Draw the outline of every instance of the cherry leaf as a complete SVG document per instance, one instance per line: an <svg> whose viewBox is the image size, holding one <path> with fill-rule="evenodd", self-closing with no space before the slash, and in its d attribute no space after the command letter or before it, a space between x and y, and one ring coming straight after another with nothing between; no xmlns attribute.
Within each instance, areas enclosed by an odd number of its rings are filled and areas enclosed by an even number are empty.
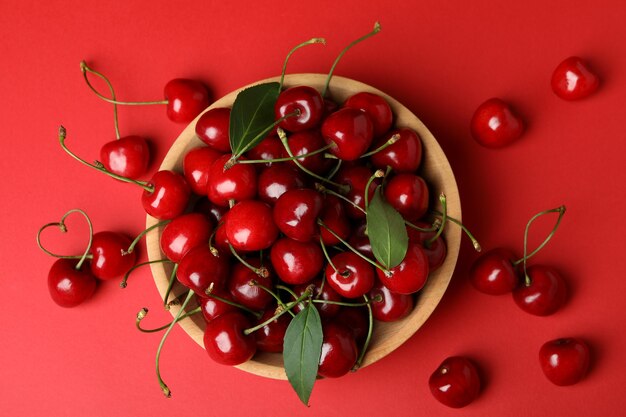
<svg viewBox="0 0 626 417"><path fill-rule="evenodd" d="M260 142L273 127L275 119L274 106L280 92L279 83L274 82L255 85L239 92L233 104L231 112L229 128L229 136L230 144L233 156L237 158Z"/></svg>
<svg viewBox="0 0 626 417"><path fill-rule="evenodd" d="M379 263L388 269L392 268L400 264L406 255L408 247L408 236L403 218L383 197L381 191L381 187L378 186L366 212L367 230L374 256Z"/></svg>
<svg viewBox="0 0 626 417"><path fill-rule="evenodd" d="M283 357L285 370L290 383L303 403L308 406L309 399L316 379L321 352L323 337L320 315L313 303L308 303L291 321L288 327L284 338Z"/></svg>

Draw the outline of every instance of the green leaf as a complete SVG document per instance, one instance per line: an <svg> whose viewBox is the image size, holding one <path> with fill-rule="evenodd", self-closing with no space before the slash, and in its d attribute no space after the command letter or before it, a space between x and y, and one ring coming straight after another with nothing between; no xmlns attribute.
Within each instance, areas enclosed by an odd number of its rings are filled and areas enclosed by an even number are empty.
<svg viewBox="0 0 626 417"><path fill-rule="evenodd" d="M374 196L368 206L366 216L368 233L373 253L378 262L388 269L392 268L400 264L406 255L408 244L408 236L403 217L382 197L380 185L376 190Z"/></svg>
<svg viewBox="0 0 626 417"><path fill-rule="evenodd" d="M232 153L235 158L240 156L260 142L272 128L275 120L274 107L280 91L278 82L259 84L248 88L240 92L235 99L231 112L229 130L230 144Z"/></svg>
<svg viewBox="0 0 626 417"><path fill-rule="evenodd" d="M323 338L321 320L318 312L313 303L309 303L291 321L286 331L284 342L283 357L285 370L289 381L303 403L308 406L309 399L316 379L319 363Z"/></svg>

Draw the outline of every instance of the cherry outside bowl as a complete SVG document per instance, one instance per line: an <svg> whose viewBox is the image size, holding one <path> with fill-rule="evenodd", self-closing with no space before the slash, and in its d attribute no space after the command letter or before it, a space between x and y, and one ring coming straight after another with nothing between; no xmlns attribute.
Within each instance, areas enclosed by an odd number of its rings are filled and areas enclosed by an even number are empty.
<svg viewBox="0 0 626 417"><path fill-rule="evenodd" d="M412 128L420 135L423 145L423 161L419 173L429 182L431 194L434 198L431 207L436 207L436 198L442 191L446 196L449 215L461 220L461 210L458 189L452 170L447 159L435 138L420 120L410 111L396 100L371 86L346 78L334 76L328 90L330 97L340 104L350 96L359 92L371 92L380 95L386 99L392 108L395 118L395 126ZM446 227L444 234L447 246L447 256L442 266L430 275L427 283L417 296L414 310L402 320L390 323L376 322L368 351L364 358L362 367L375 363L396 349L416 332L425 322L439 303L451 279L457 260L460 246L461 230L457 227ZM195 133L195 125L199 117L189 124L175 141L161 164L160 169L182 172L182 163L184 155L190 150L203 144ZM260 352L247 362L236 367L259 376L277 379L286 379L281 354L264 353ZM285 76L284 86L308 85L322 91L326 78L326 74L294 74ZM204 320L199 314L178 322L184 331L203 348ZM163 298L166 291L171 270L171 265L162 263L152 263L151 267L156 287ZM164 258L159 244L162 227L150 232L147 237L147 247L149 260L155 260ZM232 92L213 103L207 110L216 107L231 107L240 89ZM187 290L180 286L174 288L170 300ZM150 227L158 222L154 217L147 216L146 226ZM172 306L170 312L175 316L179 310L179 306ZM279 77L258 82L278 81ZM189 306L189 310L196 306Z"/></svg>

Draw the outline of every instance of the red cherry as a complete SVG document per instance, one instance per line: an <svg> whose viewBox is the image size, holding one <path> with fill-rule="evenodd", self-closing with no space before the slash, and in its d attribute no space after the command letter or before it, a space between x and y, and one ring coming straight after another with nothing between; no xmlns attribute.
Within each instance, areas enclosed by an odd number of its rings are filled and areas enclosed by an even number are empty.
<svg viewBox="0 0 626 417"><path fill-rule="evenodd" d="M552 75L551 83L552 89L556 95L565 100L576 100L584 98L590 95L596 91L599 85L599 78L593 73L582 59L576 56L572 56L564 60L557 66Z"/></svg>
<svg viewBox="0 0 626 417"><path fill-rule="evenodd" d="M323 138L326 143L332 145L329 151L342 160L347 161L352 161L358 159L371 145L373 138L373 123L367 114L359 110L351 108L343 108L329 115L324 121L321 129Z"/></svg>
<svg viewBox="0 0 626 417"><path fill-rule="evenodd" d="M289 165L285 164L272 164L272 166L265 168L258 177L258 198L272 206L282 194L289 190L305 187L305 181L300 170L296 169Z"/></svg>
<svg viewBox="0 0 626 417"><path fill-rule="evenodd" d="M539 361L542 369L545 375L550 381L556 385L563 386L572 385L580 381L588 371L590 359L590 350L586 342L581 339L568 337L569 338L560 338L546 342L540 349L539 354Z"/></svg>
<svg viewBox="0 0 626 417"><path fill-rule="evenodd" d="M281 232L293 239L302 242L307 242L312 240L319 235L319 228L317 220L322 208L323 197L316 191L307 188L290 190L281 195L275 204L273 214L274 222Z"/></svg>
<svg viewBox="0 0 626 417"><path fill-rule="evenodd" d="M492 295L500 295L511 292L518 285L518 276L515 268L513 264L515 257L511 251L501 248L495 248L483 254L474 261L469 273L472 285L478 290L484 293Z"/></svg>
<svg viewBox="0 0 626 417"><path fill-rule="evenodd" d="M513 298L517 305L523 310L531 314L539 316L544 316L552 314L558 310L565 302L567 295L567 288L565 282L558 272L554 269L543 265L533 265L527 268L527 273L530 278L530 284L523 283L513 290Z"/></svg>
<svg viewBox="0 0 626 417"><path fill-rule="evenodd" d="M387 202L399 212L403 218L409 221L414 221L422 217L428 209L429 197L429 191L428 186L422 177L414 174L398 174L390 179L384 189L384 195Z"/></svg>
<svg viewBox="0 0 626 417"><path fill-rule="evenodd" d="M344 107L352 108L360 110L366 113L373 123L373 127L374 137L377 137L385 133L391 127L393 119L393 114L389 105L385 99L379 95L367 92L361 92L355 94L348 98L344 104Z"/></svg>
<svg viewBox="0 0 626 417"><path fill-rule="evenodd" d="M344 375L352 369L357 359L358 352L353 333L347 328L342 325L332 322L327 322L323 327L323 342L318 371L319 375L330 378L336 378Z"/></svg>
<svg viewBox="0 0 626 417"><path fill-rule="evenodd" d="M317 278L304 284L294 286L293 289L294 293L298 296L302 296L310 285L314 285L313 294L313 298L320 300L337 302L342 301L342 297L329 285L322 285L322 281L321 278ZM335 316L339 311L341 307L339 305L330 303L316 303L315 305L322 319L329 319ZM297 313L303 308L304 304L300 303L293 308L293 312Z"/></svg>
<svg viewBox="0 0 626 417"><path fill-rule="evenodd" d="M414 303L411 295L393 293L379 281L377 281L369 294L371 299L374 300L371 304L373 317L377 320L385 322L391 322L399 320L407 316L412 311ZM381 298L381 301L376 301L377 296Z"/></svg>
<svg viewBox="0 0 626 417"><path fill-rule="evenodd" d="M229 210L228 208L216 205L210 202L206 196L204 196L197 200L194 206L193 211L204 215L215 225L219 224L222 220L225 215Z"/></svg>
<svg viewBox="0 0 626 417"><path fill-rule="evenodd" d="M335 177L335 181L340 184L348 185L350 189L345 197L364 210L365 208L365 189L369 180L373 173L368 167L357 165L345 166L340 169ZM348 216L354 219L364 219L366 214L349 203L345 206ZM378 178L370 183L368 194L369 202L374 195L376 187L380 182Z"/></svg>
<svg viewBox="0 0 626 417"><path fill-rule="evenodd" d="M167 83L164 89L164 95L167 102L167 115L169 119L177 123L189 123L205 109L209 106L209 96L206 87L199 81L178 78L172 80Z"/></svg>
<svg viewBox="0 0 626 417"><path fill-rule="evenodd" d="M192 191L198 195L206 195L207 193L208 183L210 175L210 169L212 165L222 154L209 147L199 147L191 150L186 153L183 160L183 170L184 176Z"/></svg>
<svg viewBox="0 0 626 417"><path fill-rule="evenodd" d="M326 146L319 129L312 129L294 133L289 136L288 141L289 148L294 156L298 156L314 152ZM324 156L324 153L318 153L311 156L304 157L297 160L303 167L317 174L322 175L329 171L333 164L332 160ZM294 160L287 163L298 168Z"/></svg>
<svg viewBox="0 0 626 417"><path fill-rule="evenodd" d="M524 130L524 124L521 118L515 114L508 104L497 98L491 98L480 105L475 112L471 121L471 131L472 135L477 142L483 146L490 148L501 148L511 143L519 138L522 134Z"/></svg>
<svg viewBox="0 0 626 417"><path fill-rule="evenodd" d="M252 199L256 196L257 188L257 179L256 168L249 164L237 164L224 171L224 166L230 159L232 155L226 154L219 158L212 164L209 175L207 194L212 203L222 206L228 206L230 200L240 201ZM240 157L239 160L243 160L246 158Z"/></svg>
<svg viewBox="0 0 626 417"><path fill-rule="evenodd" d="M198 120L195 127L195 131L198 137L206 144L213 149L223 153L231 153L229 138L230 108L213 108L205 112Z"/></svg>
<svg viewBox="0 0 626 417"><path fill-rule="evenodd" d="M324 257L318 242L299 242L287 237L276 240L271 249L270 257L273 268L280 279L285 283L294 285L306 283L315 277L322 269L324 261Z"/></svg>
<svg viewBox="0 0 626 417"><path fill-rule="evenodd" d="M208 243L213 230L213 226L207 217L199 213L189 213L178 217L169 222L163 229L160 240L160 246L162 251L167 258L177 264L185 254L190 250L198 246Z"/></svg>
<svg viewBox="0 0 626 417"><path fill-rule="evenodd" d="M428 258L429 270L431 272L435 270L441 266L445 260L447 253L447 247L445 242L441 235L438 238L431 242L437 231L432 231L428 232L420 231L412 227L407 227L407 233L410 241L421 244ZM416 226L424 228L428 228L432 226L424 222L416 222Z"/></svg>
<svg viewBox="0 0 626 417"><path fill-rule="evenodd" d="M271 352L278 353L283 351L283 343L285 334L290 321L290 317L288 314L284 314L279 317L255 332L256 336L257 349L264 352ZM259 324L268 320L276 314L276 305L274 305L265 311L262 317L258 321Z"/></svg>
<svg viewBox="0 0 626 417"><path fill-rule="evenodd" d="M421 245L415 243L409 242L407 252L401 263L386 273L377 268L376 272L383 285L393 292L401 294L412 294L422 289L426 283L429 273L427 257Z"/></svg>
<svg viewBox="0 0 626 417"><path fill-rule="evenodd" d="M454 356L445 359L435 372L431 376L429 380L429 387L434 397L443 404L449 407L456 408L460 408L468 405L479 395L481 384L477 369L473 363L465 357Z"/></svg>
<svg viewBox="0 0 626 417"><path fill-rule="evenodd" d="M345 307L341 308L335 317L335 321L340 324L351 330L359 347L362 346L366 339L369 328L369 322L368 311L366 307L362 306L363 307Z"/></svg>
<svg viewBox="0 0 626 417"><path fill-rule="evenodd" d="M246 158L253 160L272 160L281 158L288 156L282 143L278 137L274 135L267 137L246 153ZM268 162L264 165L269 166L276 164L274 162Z"/></svg>
<svg viewBox="0 0 626 417"><path fill-rule="evenodd" d="M327 193L324 198L323 208L320 217L323 223L331 230L342 239L346 240L350 234L351 225L347 217L343 202L337 197ZM340 240L324 228L320 228L320 233L323 243L328 246L336 245L340 243Z"/></svg>
<svg viewBox="0 0 626 417"><path fill-rule="evenodd" d="M94 234L91 247L92 258L90 264L93 275L102 280L108 280L121 277L135 265L136 259L136 252L126 253L132 242L128 237L118 233L105 231Z"/></svg>
<svg viewBox="0 0 626 417"><path fill-rule="evenodd" d="M186 287L191 289L197 294L201 296L206 296L206 292L210 287L217 295L219 290L223 288L229 277L230 265L228 256L213 256L208 245L201 245L192 249L185 254L180 261L176 273L178 281Z"/></svg>
<svg viewBox="0 0 626 417"><path fill-rule="evenodd" d="M365 233L367 226L365 222L364 222L354 229L352 234L348 242L353 248L362 254L370 258L370 259L374 258L373 252L369 238Z"/></svg>
<svg viewBox="0 0 626 417"><path fill-rule="evenodd" d="M251 359L254 355L256 351L256 343L254 333L250 335L245 335L244 330L251 327L251 323L242 313L236 312L232 312L220 316L207 323L204 335L204 341L205 349L210 357L218 363L231 366L238 365Z"/></svg>
<svg viewBox="0 0 626 417"><path fill-rule="evenodd" d="M379 151L373 154L370 159L374 167L385 170L389 165L396 173L414 173L420 166L422 159L422 142L416 132L408 128L401 128L389 132L375 141L371 148L373 150L383 145L395 135L399 135L399 139L394 143Z"/></svg>
<svg viewBox="0 0 626 417"><path fill-rule="evenodd" d="M272 245L278 236L279 231L274 222L272 208L267 204L263 202L255 200L245 200L234 205L229 212L224 224L227 238L230 243L235 249L245 251L256 251L268 248Z"/></svg>
<svg viewBox="0 0 626 417"><path fill-rule="evenodd" d="M340 295L347 298L356 298L368 293L374 285L375 277L373 267L366 261L359 256L352 252L341 252L331 258L332 264L326 265L325 274L328 284Z"/></svg>
<svg viewBox="0 0 626 417"><path fill-rule="evenodd" d="M52 266L48 275L48 286L49 292L54 302L62 307L75 307L91 297L95 291L97 283L88 266L84 264L81 269L75 269L79 261L75 259L66 259L60 258Z"/></svg>
<svg viewBox="0 0 626 417"><path fill-rule="evenodd" d="M190 188L183 176L173 171L163 170L155 173L147 185L152 188L152 192L145 190L142 194L142 203L145 211L151 216L161 220L167 220L172 219L183 213L187 207L191 193Z"/></svg>
<svg viewBox="0 0 626 417"><path fill-rule="evenodd" d="M273 288L272 275L263 276L259 275L241 263L235 263L231 269L231 276L228 285L230 293L235 301L253 310L263 310L275 299L267 292L254 283L257 283L267 288ZM257 258L246 260L249 264L255 267L260 267L262 262Z"/></svg>
<svg viewBox="0 0 626 417"><path fill-rule="evenodd" d="M279 123L279 127L290 132L295 132L310 129L318 125L322 117L324 108L324 102L319 92L314 88L307 86L295 86L287 89L281 92L275 104L275 115L276 119L283 117L298 111L300 115L288 117Z"/></svg>
<svg viewBox="0 0 626 417"><path fill-rule="evenodd" d="M145 139L139 136L128 136L106 143L101 149L100 155L102 163L107 170L123 177L134 179L138 179L146 173L149 164L150 156L150 151Z"/></svg>
<svg viewBox="0 0 626 417"><path fill-rule="evenodd" d="M212 297L204 297L205 294L200 294L196 293L197 297L197 301L200 306L203 317L207 323L220 316L227 313L239 311L238 307L229 304ZM213 288L212 294L228 300L231 298L230 294L223 290Z"/></svg>

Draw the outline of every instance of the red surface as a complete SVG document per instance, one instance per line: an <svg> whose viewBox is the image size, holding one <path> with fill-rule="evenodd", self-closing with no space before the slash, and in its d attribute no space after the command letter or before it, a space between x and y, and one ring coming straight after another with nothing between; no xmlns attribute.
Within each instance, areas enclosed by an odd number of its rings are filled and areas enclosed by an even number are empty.
<svg viewBox="0 0 626 417"><path fill-rule="evenodd" d="M107 416L274 415L346 415L618 416L626 407L623 393L626 343L624 298L625 282L624 106L626 94L626 6L620 1L577 2L573 1L473 2L454 1L394 2L266 2L215 2L127 1L117 7L101 1L43 2L5 0L0 3L0 83L4 149L1 159L3 320L0 347L0 405L3 415ZM342 46L368 30L379 19L384 31L348 53L336 73L372 84L403 102L426 123L441 143L452 164L461 190L464 220L487 248L505 244L520 253L526 219L541 210L565 204L569 207L557 236L535 260L558 268L571 287L571 297L563 309L551 317L533 317L521 311L509 296L493 297L476 292L468 283L467 272L475 254L465 240L454 279L439 308L415 336L382 362L341 379L320 381L314 389L310 410L302 406L286 382L267 380L216 364L178 328L172 334L163 355L162 372L174 395L170 400L163 399L154 374L154 355L160 336L139 334L134 327L134 316L141 307L151 307L146 323L159 324L167 320L147 269L132 276L127 289L121 291L115 282L103 283L92 301L71 311L55 306L47 294L46 277L53 260L36 249L35 230L77 206L89 211L96 229L138 234L145 221L138 188L116 182L76 163L61 151L55 136L60 122L68 129L68 145L89 160L97 158L100 146L114 137L111 108L93 96L83 82L78 65L82 58L109 75L121 99L160 99L167 80L181 76L203 79L217 97L250 82L278 74L289 47L314 36L327 36L328 46L311 46L295 54L289 72L325 72ZM479 398L465 409L451 410L436 402L428 390L428 377L447 355L469 355L481 368L485 386ZM529 124L521 141L497 151L480 148L469 136L469 120L476 106L493 95L511 102ZM573 387L555 387L543 376L537 358L541 344L558 336L584 337L592 346L593 362L589 377ZM550 91L551 72L562 59L575 53L587 59L603 79L596 95L579 102L564 102ZM183 127L167 121L164 108L120 108L121 133L150 136L156 156L153 170ZM76 220L65 240L46 233L47 244L59 251L79 251L85 238ZM532 233L535 244L552 225L547 218Z"/></svg>

